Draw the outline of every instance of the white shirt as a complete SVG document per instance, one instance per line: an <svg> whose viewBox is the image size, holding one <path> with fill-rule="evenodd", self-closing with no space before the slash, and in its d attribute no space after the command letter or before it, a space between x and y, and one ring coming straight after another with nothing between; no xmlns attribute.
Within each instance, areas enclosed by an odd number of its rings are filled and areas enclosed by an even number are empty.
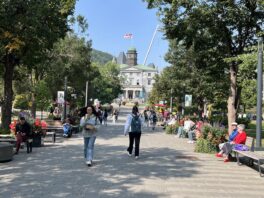
<svg viewBox="0 0 264 198"><path fill-rule="evenodd" d="M129 131L130 133L131 131L131 123L133 118L132 114L129 114L127 117L127 118L124 128L124 135L127 135ZM141 128L143 124L143 121L141 117L139 117L141 121Z"/></svg>

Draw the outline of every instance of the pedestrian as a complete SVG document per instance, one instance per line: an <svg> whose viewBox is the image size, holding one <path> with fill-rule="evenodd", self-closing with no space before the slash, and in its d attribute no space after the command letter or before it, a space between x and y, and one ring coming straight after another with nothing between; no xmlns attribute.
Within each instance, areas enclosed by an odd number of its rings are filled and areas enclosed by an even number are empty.
<svg viewBox="0 0 264 198"><path fill-rule="evenodd" d="M103 121L104 125L108 126L107 125L107 121L108 113L106 108L103 112Z"/></svg>
<svg viewBox="0 0 264 198"><path fill-rule="evenodd" d="M31 125L26 121L24 117L20 117L19 119L19 123L16 126L16 150L15 154L18 154L22 142L26 142L27 148L27 153L33 152L32 151L32 140L31 142L32 136Z"/></svg>
<svg viewBox="0 0 264 198"><path fill-rule="evenodd" d="M117 110L115 109L113 109L112 114L112 118L113 124L115 124L117 119Z"/></svg>
<svg viewBox="0 0 264 198"><path fill-rule="evenodd" d="M129 114L126 121L124 129L124 135L130 134L129 135L129 146L127 149L127 151L129 156L132 156L133 146L135 141L135 159L138 159L139 155L139 150L141 134L141 127L143 122L141 121L137 105L132 108L132 114Z"/></svg>
<svg viewBox="0 0 264 198"><path fill-rule="evenodd" d="M157 116L155 111L153 110L149 111L151 112L150 115L149 119L152 127L153 132L154 131L156 126L157 120Z"/></svg>
<svg viewBox="0 0 264 198"><path fill-rule="evenodd" d="M93 106L88 106L87 109L87 113L81 118L80 125L81 129L82 127L82 132L84 139L84 157L88 166L92 166L92 164L94 153L94 146L96 138L97 130L97 123L96 112Z"/></svg>

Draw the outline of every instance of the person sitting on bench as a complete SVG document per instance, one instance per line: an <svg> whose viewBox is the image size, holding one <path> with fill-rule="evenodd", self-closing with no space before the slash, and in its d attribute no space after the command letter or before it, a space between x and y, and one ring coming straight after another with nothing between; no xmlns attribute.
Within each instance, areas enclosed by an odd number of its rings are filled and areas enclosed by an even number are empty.
<svg viewBox="0 0 264 198"><path fill-rule="evenodd" d="M16 140L17 138L16 146L16 150L15 154L18 154L20 147L22 142L26 142L27 148L27 153L32 152L32 141L29 142L29 139L31 139L31 127L29 123L27 121L26 123L25 117L21 117L19 118L19 122L16 126Z"/></svg>
<svg viewBox="0 0 264 198"><path fill-rule="evenodd" d="M229 162L229 155L236 144L245 144L247 135L246 134L245 129L245 125L243 124L239 124L237 128L238 128L238 133L236 137L235 137L233 141L224 143L224 144L221 149L219 153L216 154L216 157L223 157L223 153L225 155L224 162Z"/></svg>

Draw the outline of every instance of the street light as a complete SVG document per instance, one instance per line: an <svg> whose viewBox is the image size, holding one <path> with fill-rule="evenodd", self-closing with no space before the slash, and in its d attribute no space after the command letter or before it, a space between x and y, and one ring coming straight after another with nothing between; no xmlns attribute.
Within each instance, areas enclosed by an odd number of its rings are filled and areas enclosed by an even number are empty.
<svg viewBox="0 0 264 198"><path fill-rule="evenodd" d="M171 96L170 99L170 111L172 114L172 97L173 89L171 87L171 93L170 91L171 95L169 96Z"/></svg>
<svg viewBox="0 0 264 198"><path fill-rule="evenodd" d="M66 119L66 112L67 108L66 110L67 105L66 107L67 103L66 105L67 101L67 76L65 76L64 89L64 112L63 119Z"/></svg>
<svg viewBox="0 0 264 198"><path fill-rule="evenodd" d="M261 147L261 141L262 123L262 99L263 95L262 93L263 89L262 78L263 73L262 69L263 63L263 39L261 38L259 38L258 45L258 57L257 76L257 114L256 139L256 147L259 148Z"/></svg>

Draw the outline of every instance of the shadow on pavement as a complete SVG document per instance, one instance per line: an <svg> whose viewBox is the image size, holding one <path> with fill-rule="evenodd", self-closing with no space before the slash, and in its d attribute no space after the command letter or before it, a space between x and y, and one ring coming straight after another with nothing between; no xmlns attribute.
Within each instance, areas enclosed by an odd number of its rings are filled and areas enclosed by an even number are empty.
<svg viewBox="0 0 264 198"><path fill-rule="evenodd" d="M167 148L151 148L142 150L140 159L136 160L132 157L130 157L124 152L125 146L101 145L95 145L95 153L96 159L93 167L87 167L84 162L83 155L83 144L77 145L58 146L55 148L45 147L30 155L23 154L17 159L1 167L0 175L0 197L25 197L29 198L34 197L96 197L140 197L145 198L166 197L166 190L164 186L153 186L150 180L157 179L166 182L166 180L172 177L191 177L196 173L193 168L198 165L192 160L176 157L184 155L180 152Z"/></svg>

